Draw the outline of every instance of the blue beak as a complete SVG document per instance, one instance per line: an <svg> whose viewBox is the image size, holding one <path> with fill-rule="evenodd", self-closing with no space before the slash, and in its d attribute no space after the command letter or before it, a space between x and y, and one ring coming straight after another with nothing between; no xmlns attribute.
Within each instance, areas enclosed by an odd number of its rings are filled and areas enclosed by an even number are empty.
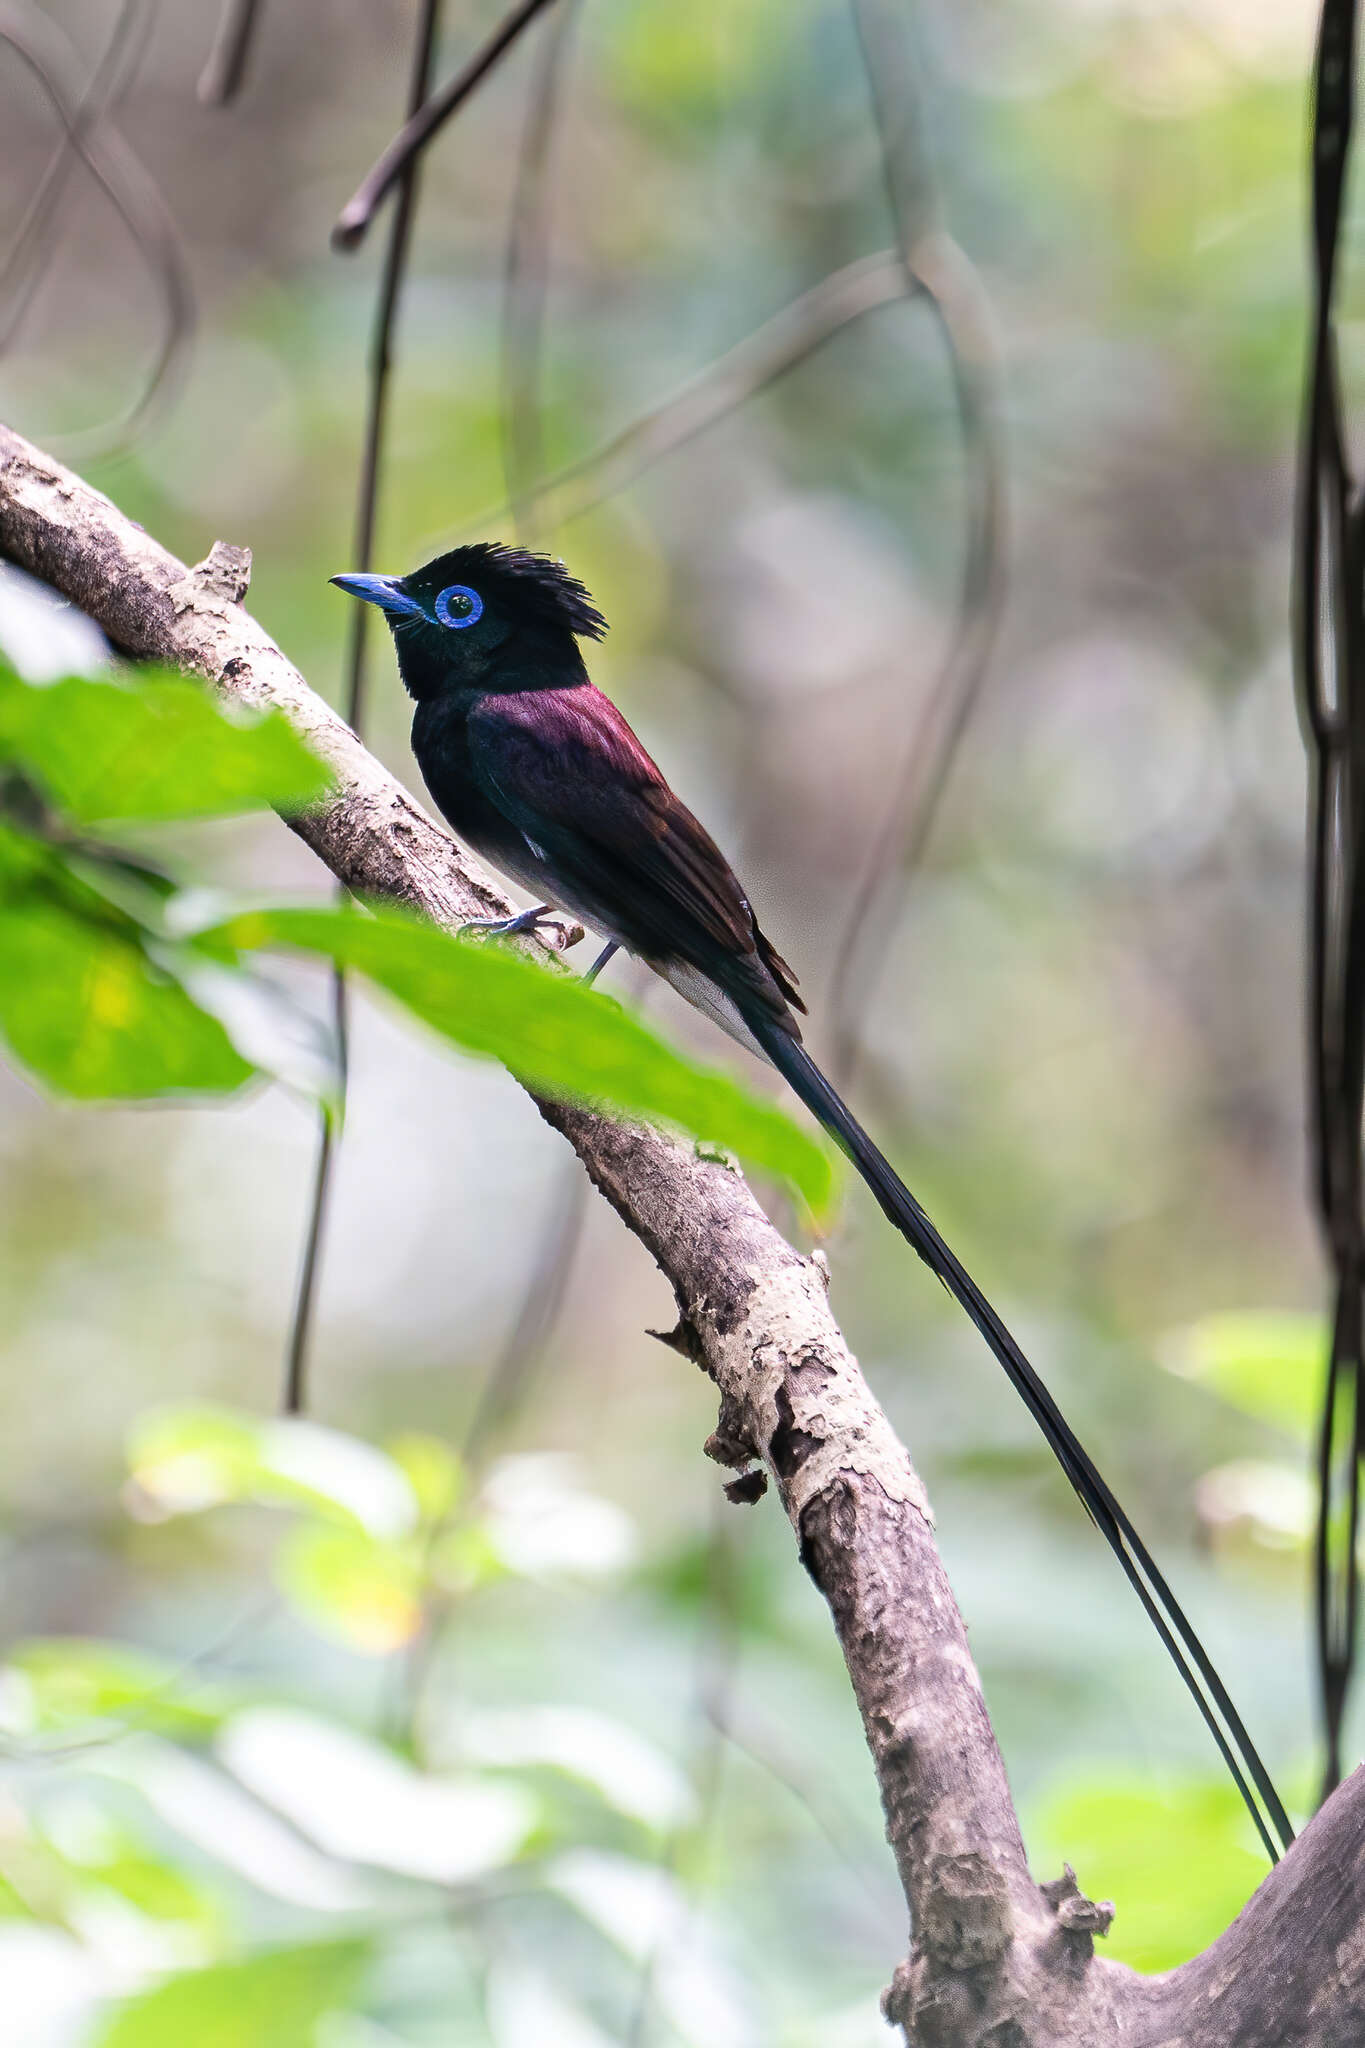
<svg viewBox="0 0 1365 2048"><path fill-rule="evenodd" d="M344 574L329 578L330 582L344 591L378 607L388 614L396 616L420 613L420 607L400 589L399 578L372 574Z"/></svg>

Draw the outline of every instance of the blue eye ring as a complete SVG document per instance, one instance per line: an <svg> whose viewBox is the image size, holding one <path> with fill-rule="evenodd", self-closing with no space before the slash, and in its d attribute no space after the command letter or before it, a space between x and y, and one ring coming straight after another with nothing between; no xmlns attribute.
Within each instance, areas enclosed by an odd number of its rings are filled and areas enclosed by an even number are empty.
<svg viewBox="0 0 1365 2048"><path fill-rule="evenodd" d="M451 629L463 629L476 624L483 612L483 600L471 587L456 584L443 589L436 599L434 609L437 620L444 626Z"/></svg>

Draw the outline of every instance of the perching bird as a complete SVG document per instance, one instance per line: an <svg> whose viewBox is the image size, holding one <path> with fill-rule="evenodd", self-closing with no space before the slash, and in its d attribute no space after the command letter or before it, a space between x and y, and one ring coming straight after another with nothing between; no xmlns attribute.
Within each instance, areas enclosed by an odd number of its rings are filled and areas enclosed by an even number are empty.
<svg viewBox="0 0 1365 2048"><path fill-rule="evenodd" d="M768 1059L851 1159L888 1218L965 1309L1024 1400L1085 1507L1108 1541L1202 1711L1273 1859L1276 1848L1252 1784L1285 1846L1293 1834L1274 1787L1209 1659L1135 1530L1001 1319L801 1044L796 977L763 933L737 877L714 841L672 790L618 709L589 679L578 642L600 639L607 625L583 586L556 561L496 543L460 547L406 576L342 575L331 581L383 610L393 635L401 678L415 702L412 747L431 796L458 835L537 898L537 909L490 928L527 930L552 910L566 911L644 961L733 1037Z"/></svg>

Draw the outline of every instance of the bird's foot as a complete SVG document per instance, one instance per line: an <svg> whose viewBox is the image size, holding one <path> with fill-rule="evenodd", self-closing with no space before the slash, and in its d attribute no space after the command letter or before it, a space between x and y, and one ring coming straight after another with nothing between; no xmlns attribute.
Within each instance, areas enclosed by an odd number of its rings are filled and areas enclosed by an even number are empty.
<svg viewBox="0 0 1365 2048"><path fill-rule="evenodd" d="M582 937L581 928L555 914L550 904L540 904L510 917L467 921L460 928L460 935L475 935L489 937L503 937L545 933L554 935L553 942L559 950L565 950Z"/></svg>
<svg viewBox="0 0 1365 2048"><path fill-rule="evenodd" d="M583 978L586 985L591 985L619 948L619 942L609 940L587 971Z"/></svg>

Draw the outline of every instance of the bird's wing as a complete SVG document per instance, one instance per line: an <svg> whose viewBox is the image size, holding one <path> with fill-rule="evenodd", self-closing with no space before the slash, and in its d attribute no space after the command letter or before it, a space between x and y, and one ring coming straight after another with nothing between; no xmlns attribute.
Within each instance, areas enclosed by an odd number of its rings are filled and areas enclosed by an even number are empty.
<svg viewBox="0 0 1365 2048"><path fill-rule="evenodd" d="M713 839L673 792L619 710L603 693L587 682L571 688L485 697L470 713L467 731L475 781L563 881L576 906L600 907L600 923L643 957L657 961L681 958L708 974L739 973L745 990L775 1009L801 1005L793 976L760 932L740 883Z"/></svg>

